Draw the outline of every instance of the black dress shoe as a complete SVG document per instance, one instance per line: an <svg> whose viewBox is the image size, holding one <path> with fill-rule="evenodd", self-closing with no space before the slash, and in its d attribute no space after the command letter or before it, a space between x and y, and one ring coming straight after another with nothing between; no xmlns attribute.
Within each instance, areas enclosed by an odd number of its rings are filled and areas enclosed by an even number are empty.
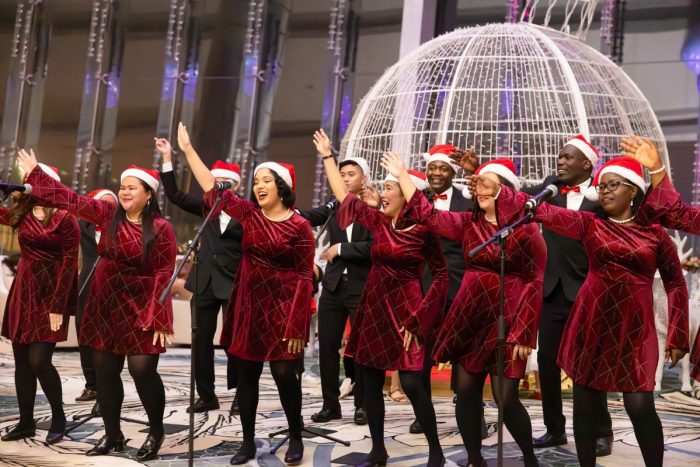
<svg viewBox="0 0 700 467"><path fill-rule="evenodd" d="M342 418L340 411L332 411L328 409L322 409L319 413L312 414L311 418L313 422L319 423L323 423Z"/></svg>
<svg viewBox="0 0 700 467"><path fill-rule="evenodd" d="M413 420L415 421L410 425L409 430L410 434L419 434L423 433L423 429L422 428L417 420Z"/></svg>
<svg viewBox="0 0 700 467"><path fill-rule="evenodd" d="M240 408L238 398L238 393L236 392L230 408L229 414L232 416L236 415L240 415Z"/></svg>
<svg viewBox="0 0 700 467"><path fill-rule="evenodd" d="M96 396L97 392L96 391L91 389L85 388L79 396L75 398L76 403L77 402L84 402L96 400Z"/></svg>
<svg viewBox="0 0 700 467"><path fill-rule="evenodd" d="M156 439L153 435L149 434L143 444L137 452L137 461L144 461L151 460L156 458L159 450L164 440L164 435L159 438L161 439Z"/></svg>
<svg viewBox="0 0 700 467"><path fill-rule="evenodd" d="M13 441L32 437L36 435L36 430L34 426L30 427L21 427L18 425L0 438L3 441Z"/></svg>
<svg viewBox="0 0 700 467"><path fill-rule="evenodd" d="M194 409L194 413L200 413L205 412L211 410L218 410L220 407L218 400L218 398L215 398L210 401L205 401L200 398L195 403L192 408ZM191 408L189 406L187 409L187 413L190 413Z"/></svg>
<svg viewBox="0 0 700 467"><path fill-rule="evenodd" d="M298 465L302 462L304 451L304 447L303 443L301 439L290 438L289 443L289 447L285 455L284 460L287 465L293 466Z"/></svg>
<svg viewBox="0 0 700 467"><path fill-rule="evenodd" d="M364 409L362 408L356 408L355 410L354 419L354 423L357 425L366 425L368 422L366 413Z"/></svg>
<svg viewBox="0 0 700 467"><path fill-rule="evenodd" d="M106 455L110 453L111 451L120 452L124 450L126 442L123 433L120 433L116 439L109 439L106 434L98 441L97 445L86 452L86 456L95 456Z"/></svg>
<svg viewBox="0 0 700 467"><path fill-rule="evenodd" d="M256 454L256 448L254 444L252 446L243 444L232 458L231 457L230 464L233 465L242 465L255 458Z"/></svg>
<svg viewBox="0 0 700 467"><path fill-rule="evenodd" d="M612 453L612 449L614 438L612 435L608 437L597 438L596 445L596 457L602 457L610 455Z"/></svg>
<svg viewBox="0 0 700 467"><path fill-rule="evenodd" d="M533 448L543 448L563 445L567 444L567 437L565 433L558 436L553 436L547 432L545 434L538 438L533 439Z"/></svg>
<svg viewBox="0 0 700 467"><path fill-rule="evenodd" d="M387 465L388 459L388 454L385 450L380 453L376 453L370 452L364 461L357 465L356 467L373 467L378 466L383 467Z"/></svg>

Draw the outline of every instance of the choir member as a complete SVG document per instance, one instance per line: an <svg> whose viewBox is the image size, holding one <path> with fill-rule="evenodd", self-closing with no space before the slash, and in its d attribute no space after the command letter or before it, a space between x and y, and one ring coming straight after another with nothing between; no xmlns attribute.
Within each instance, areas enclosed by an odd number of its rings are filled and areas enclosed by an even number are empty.
<svg viewBox="0 0 700 467"><path fill-rule="evenodd" d="M538 320L542 303L542 285L547 253L544 241L536 225L530 224L516 230L507 239L506 246L504 318L505 322L504 371L502 388L498 387L497 360L498 320L500 309L500 249L496 243L491 245L471 259L467 253L487 240L502 226L497 223L495 201L491 196L479 196L472 212L449 212L432 206L423 194L417 191L402 169L402 160L396 159L393 166L395 171L401 171L401 188L409 202L405 215L411 221L424 225L441 237L460 242L467 268L454 301L440 327L435 340L434 359L439 362L454 361L453 371L457 373L456 382L457 395L456 416L462 437L469 456L469 465L485 467L486 463L481 454L481 427L483 388L487 374L490 374L494 399L503 407L505 424L521 449L525 466L537 466L532 443L532 430L529 415L519 399L518 389L520 380L524 375L528 356L536 344ZM497 159L481 165L474 173L518 190L519 182L511 159Z"/></svg>
<svg viewBox="0 0 700 467"><path fill-rule="evenodd" d="M604 212L600 215L584 211L575 211L543 202L535 211L534 220L559 233L582 241L589 259L589 273L577 297L563 335L558 360L559 364L574 382L574 433L578 458L583 467L595 465L597 435L607 391L622 392L626 411L630 417L646 466L662 466L664 453L662 426L655 409L653 393L655 371L658 359L658 349L653 310L652 284L655 271L659 270L668 296L669 314L667 352L674 366L688 350L688 293L675 246L665 230L659 225L643 225L637 222L635 214L640 205L646 189L641 165L631 158L616 158L601 166L587 192L589 199L597 198ZM529 196L501 187L498 196L498 216L506 219L522 208ZM478 179L477 194L494 194L498 190L490 182Z"/></svg>
<svg viewBox="0 0 700 467"><path fill-rule="evenodd" d="M312 274L315 246L310 224L294 210L296 180L294 167L284 163L266 162L255 167L253 187L254 201L244 200L228 190L221 193L224 211L243 226L243 252L233 299L229 302L233 315L229 352L238 359L238 391L243 437L242 445L230 462L235 465L244 464L255 457L255 421L259 390L259 380L265 361L269 362L272 375L276 383L289 426L290 442L284 461L289 465L299 464L303 457L301 402L301 386L298 370L299 357L308 337L312 295ZM205 192L205 202L209 207L220 193L214 188L215 178L201 160L192 146L186 128L181 123L178 129L178 142L196 179Z"/></svg>
<svg viewBox="0 0 700 467"><path fill-rule="evenodd" d="M81 324L79 342L93 348L93 363L96 371L97 399L105 426L105 434L94 447L87 452L88 457L124 450L125 439L120 427L120 414L124 393L120 374L126 361L149 420L149 432L137 455L139 462L155 458L164 438L163 421L165 390L157 368L159 357L173 332L172 304L169 295L162 305L157 301L175 269L176 243L172 225L162 217L155 197L159 182L157 172L133 166L122 172L118 205L78 194L39 170L34 154L20 150L18 162L28 174L27 182L33 186L32 195L48 206L64 209L93 224L102 232L98 246L100 256Z"/></svg>
<svg viewBox="0 0 700 467"><path fill-rule="evenodd" d="M428 466L444 465L445 459L438 439L434 407L422 381L425 344L431 338L435 320L443 309L448 285L447 271L438 238L424 226L398 222L399 216L406 203L395 177L386 177L381 198L383 212L367 204L346 188L330 150L330 141L322 129L313 135L317 151L321 155L331 188L341 205L338 214L339 225L342 229L354 222L362 223L372 234L372 265L345 351L361 366L365 385L364 400L372 442L372 450L360 465L364 467L386 464L388 456L384 443L384 403L382 391L387 370L399 370L401 382L429 445ZM421 276L425 263L430 269L434 280L424 297L421 288ZM424 173L412 172L416 183L427 189Z"/></svg>
<svg viewBox="0 0 700 467"><path fill-rule="evenodd" d="M668 228L685 231L695 235L700 235L700 207L690 206L683 201L671 182L656 146L653 142L632 135L629 139L625 137L622 141L623 154L634 158L648 169L651 176L651 183L652 187L639 212L640 218L647 222L655 221ZM689 361L692 365L691 376L700 382L700 333L697 333Z"/></svg>
<svg viewBox="0 0 700 467"><path fill-rule="evenodd" d="M212 216L201 237L198 255L197 278L192 268L184 288L197 295L192 304L196 301L195 372L195 380L198 398L193 407L195 413L219 409L219 402L215 392L214 347L213 341L217 326L219 310L226 310L232 291L236 273L241 260L243 231L241 224L230 217L220 205ZM185 211L203 218L209 213L202 197L186 194L178 189L172 162L172 147L166 139L157 138L155 142L156 150L161 154L163 161L160 177L167 199ZM210 171L217 182L231 181L231 190L235 193L238 189L240 182L240 169L238 165L216 160ZM228 389L235 388L237 384L236 365L233 357L227 354L228 360L227 373ZM229 335L230 323L229 316L224 316L224 336ZM230 411L233 415L239 413L238 400L235 396Z"/></svg>
<svg viewBox="0 0 700 467"><path fill-rule="evenodd" d="M80 325L87 300L89 290L94 274L94 269L99 257L97 249L101 232L98 227L84 220L79 220L80 232L80 247L82 263L79 275L80 294L78 298L79 303L75 321L76 335L79 335ZM96 380L91 347L79 343L79 350L81 366L85 380L85 385L83 391L75 400L79 402L91 401L96 399ZM107 189L96 189L88 194L89 197L110 202L116 205L118 201L116 194Z"/></svg>
<svg viewBox="0 0 700 467"><path fill-rule="evenodd" d="M62 209L53 209L36 198L17 193L13 195L14 205L10 208L0 207L0 224L11 226L17 232L21 255L21 259L7 299L2 326L2 336L11 341L15 364L15 383L19 413L19 424L2 436L2 442L34 437L36 428L33 415L38 380L51 408L51 423L46 439L47 444L55 444L63 439L66 423L62 400L62 387L59 375L52 363L52 356L57 342L66 341L70 315L75 315L77 308L79 227L74 216ZM48 178L59 180L58 170L42 164L39 170Z"/></svg>

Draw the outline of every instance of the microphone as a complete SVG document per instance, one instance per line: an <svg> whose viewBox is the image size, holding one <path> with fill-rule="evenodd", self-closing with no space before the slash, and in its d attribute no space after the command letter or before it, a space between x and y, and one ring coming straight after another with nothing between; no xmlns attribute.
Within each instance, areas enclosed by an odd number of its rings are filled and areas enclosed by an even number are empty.
<svg viewBox="0 0 700 467"><path fill-rule="evenodd" d="M559 191L557 186L553 184L550 184L541 192L530 198L525 204L524 209L527 210L533 210L545 199L555 196Z"/></svg>
<svg viewBox="0 0 700 467"><path fill-rule="evenodd" d="M214 189L221 191L228 190L226 189L230 189L233 187L233 183L229 180L225 180L227 181L222 181L214 183Z"/></svg>
<svg viewBox="0 0 700 467"><path fill-rule="evenodd" d="M0 181L0 191L5 193L18 192L22 192L28 194L32 193L32 186L28 184L23 184L1 183Z"/></svg>
<svg viewBox="0 0 700 467"><path fill-rule="evenodd" d="M336 199L335 198L333 199L324 205L324 207L328 208L331 212L333 212L337 209L338 205L338 203Z"/></svg>

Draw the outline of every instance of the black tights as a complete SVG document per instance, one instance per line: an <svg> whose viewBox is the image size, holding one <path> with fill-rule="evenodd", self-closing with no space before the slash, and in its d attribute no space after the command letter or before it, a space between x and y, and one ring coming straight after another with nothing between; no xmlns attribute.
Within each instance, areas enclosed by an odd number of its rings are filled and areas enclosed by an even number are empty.
<svg viewBox="0 0 700 467"><path fill-rule="evenodd" d="M55 347L55 343L36 342L28 344L12 344L15 363L15 382L20 418L18 428L29 428L34 426L34 408L38 379L42 389L50 405L52 413L52 420L50 431L55 432L61 432L65 427L65 417L62 401L62 387L59 375L51 360Z"/></svg>
<svg viewBox="0 0 700 467"><path fill-rule="evenodd" d="M429 445L429 464L442 458L442 451L438 437L434 407L430 396L426 390L422 371L406 371L400 370L399 375L402 388L410 401L417 419L424 433ZM365 390L364 399L369 428L372 440L372 454L381 454L385 451L384 438L384 426L385 410L383 392L386 371L362 366Z"/></svg>
<svg viewBox="0 0 700 467"><path fill-rule="evenodd" d="M110 439L116 439L121 432L120 425L120 416L124 393L121 375L126 358L129 372L133 379L140 399L148 417L150 434L159 439L164 435L163 420L165 401L165 393L163 384L157 369L159 354L136 355L126 356L100 350L93 350L93 361L96 374L97 394L97 400L105 426L106 435Z"/></svg>
<svg viewBox="0 0 700 467"><path fill-rule="evenodd" d="M467 371L460 365L455 365L452 370L457 372L456 383L457 401L455 409L457 421L465 447L468 453L470 463L479 466L483 461L481 453L482 439L481 435L482 429L481 425L483 406L483 388L487 373L471 373ZM518 391L519 379L504 377L504 390L503 409L504 423L523 453L523 458L525 465L537 465L532 444L532 431L530 418L526 410L520 401ZM491 374L491 382L494 399L500 405L500 393L498 385L498 379L495 374Z"/></svg>
<svg viewBox="0 0 700 467"><path fill-rule="evenodd" d="M270 361L270 369L278 390L280 398L287 420L291 439L301 440L301 430L302 426L301 413L302 398L300 377L298 373L299 365L299 359L290 360ZM259 379L263 368L264 362L237 359L238 367L238 382L237 393L240 409L240 415L243 433L243 447L254 448L255 428L255 421L259 395Z"/></svg>
<svg viewBox="0 0 700 467"><path fill-rule="evenodd" d="M646 467L659 467L663 465L664 444L662 426L656 411L652 392L631 392L623 394L624 405L627 413L633 425L634 430ZM579 462L582 467L594 466L596 462L596 441L601 418L605 416L606 400L607 396L606 392L575 384L574 389L574 435Z"/></svg>

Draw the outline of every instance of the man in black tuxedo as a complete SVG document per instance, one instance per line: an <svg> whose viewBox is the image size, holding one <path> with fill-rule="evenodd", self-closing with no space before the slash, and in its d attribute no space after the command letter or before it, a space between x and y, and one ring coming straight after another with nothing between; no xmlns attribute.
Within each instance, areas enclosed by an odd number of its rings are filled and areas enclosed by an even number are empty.
<svg viewBox="0 0 700 467"><path fill-rule="evenodd" d="M319 302L318 319L319 360L323 402L323 408L311 417L314 422L322 423L341 418L339 378L340 360L339 351L347 319L352 322L371 267L370 255L371 239L368 229L356 222L343 231L336 220L337 202L333 201L327 205L299 212L314 226L326 226L330 240L330 246L324 254L327 264L322 283L323 288ZM363 158L349 158L339 163L341 175L349 192L359 194L370 180L369 167ZM368 423L363 408L363 384L361 372L355 366L354 402L355 406L354 423L361 425Z"/></svg>
<svg viewBox="0 0 700 467"><path fill-rule="evenodd" d="M79 278L79 282L82 292L78 297L79 305L75 320L76 332L79 336L79 329L93 276L93 271L99 257L97 250L97 246L101 234L94 225L83 220L79 220L81 234L80 243L82 262ZM96 388L95 371L92 359L92 350L89 346L79 345L80 360L82 369L86 382L83 391L74 401L83 402L96 400ZM118 201L116 196L112 191L105 189L98 189L88 194L92 198L116 204Z"/></svg>
<svg viewBox="0 0 700 467"><path fill-rule="evenodd" d="M199 398L193 407L195 413L219 409L219 402L215 393L214 348L213 340L216 330L219 310L226 310L232 291L235 275L242 257L242 246L243 230L240 224L222 211L210 219L201 238L197 271L197 278L191 270L184 287L196 295L196 320L197 328L195 338L195 381ZM202 198L189 195L178 190L171 160L171 147L167 140L156 139L156 148L163 156L163 165L160 177L165 193L169 201L188 212L204 218L209 212ZM237 165L216 161L211 171L217 181L233 181L232 191L236 191L240 182L240 170ZM227 353L228 360L227 377L229 389L237 387L237 380L234 359ZM231 407L231 414L238 413L236 397Z"/></svg>
<svg viewBox="0 0 700 467"><path fill-rule="evenodd" d="M542 231L547 247L547 261L543 289L543 307L540 320L537 357L542 395L543 414L547 432L533 441L534 448L540 448L567 444L561 394L561 371L556 360L563 331L574 301L588 273L588 263L586 254L581 242L556 233L543 226ZM544 201L568 209L597 212L600 205L585 198L585 191L592 181L592 171L599 158L597 151L583 136L578 135L565 143L558 156L557 175L547 177L541 185L522 190L533 195L542 191L546 186L553 184L559 187L559 194ZM605 410L606 418L598 429L597 457L611 454L613 441L611 421L606 405Z"/></svg>

